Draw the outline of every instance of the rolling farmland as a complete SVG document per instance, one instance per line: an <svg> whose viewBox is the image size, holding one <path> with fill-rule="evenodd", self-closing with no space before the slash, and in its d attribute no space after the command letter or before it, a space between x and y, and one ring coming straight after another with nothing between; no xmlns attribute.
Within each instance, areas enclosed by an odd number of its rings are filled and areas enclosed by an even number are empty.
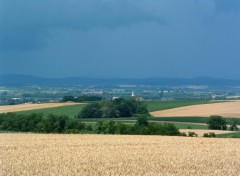
<svg viewBox="0 0 240 176"><path fill-rule="evenodd" d="M176 137L153 136L97 135L78 135L38 134L0 134L1 144L2 142L1 153L1 173L4 175L93 175L214 175L218 176L233 175L240 175L240 141L236 139L214 139L198 138Z"/></svg>
<svg viewBox="0 0 240 176"><path fill-rule="evenodd" d="M206 132L207 127L206 123L208 118L205 118L210 116L209 110L217 110L219 115L221 111L228 110L233 108L238 112L240 109L240 101L232 102L216 102L204 100L196 101L190 101L147 101L146 103L148 107L149 111L154 110L160 110L162 111L157 111L150 113L153 115L158 117L150 117L148 121L153 122L162 123L166 122L174 124L177 128L182 129L189 129L192 131L191 129L205 129L205 131L195 132L201 136ZM46 104L23 105L7 106L1 108L12 111L17 111L22 109L16 107L22 107L32 109L30 110L25 110L17 112L19 114L24 114L29 115L32 113L42 113L46 116L50 114L62 115L66 115L73 118L78 114L85 105L86 104L72 103L50 103ZM93 126L99 121L104 120L113 120L118 122L122 122L128 124L133 125L138 118L132 117L130 118L101 118L79 119L84 123ZM207 116L197 117L199 116L194 116L196 112L205 113L209 113ZM164 114L166 112L168 113L172 113L176 110L178 115L174 116L174 114ZM232 123L231 118L226 118L230 125ZM219 108L219 106L225 106L230 109L224 108ZM198 107L201 107L200 110L193 110ZM186 111L178 111L180 109L184 109ZM187 113L183 116L182 112ZM157 116L162 113L165 115ZM225 131L225 133L229 133L229 131ZM218 134L217 130L215 134Z"/></svg>

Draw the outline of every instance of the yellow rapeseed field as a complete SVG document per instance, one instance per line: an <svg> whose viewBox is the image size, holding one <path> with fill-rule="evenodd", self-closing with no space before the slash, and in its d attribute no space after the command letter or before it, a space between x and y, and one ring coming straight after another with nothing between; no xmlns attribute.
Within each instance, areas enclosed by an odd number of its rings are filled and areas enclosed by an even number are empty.
<svg viewBox="0 0 240 176"><path fill-rule="evenodd" d="M170 175L197 175L236 176L240 175L240 139L220 139L177 137L153 136L109 135L79 135L71 134L67 135L53 134L0 134L1 149L0 154L0 175L6 176L10 175L14 176L19 175L30 176L41 175L54 175L58 176L63 175L92 175L152 175L154 176L161 175L165 176Z"/></svg>

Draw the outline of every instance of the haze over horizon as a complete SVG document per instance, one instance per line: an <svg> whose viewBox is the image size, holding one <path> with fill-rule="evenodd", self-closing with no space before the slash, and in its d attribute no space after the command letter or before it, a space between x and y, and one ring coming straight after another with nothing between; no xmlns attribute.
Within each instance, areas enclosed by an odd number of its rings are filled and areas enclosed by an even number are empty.
<svg viewBox="0 0 240 176"><path fill-rule="evenodd" d="M14 0L8 1L0 0L0 74L20 74L44 77L77 77L130 78L163 77L172 77L189 78L203 76L232 79L240 79L240 0L162 0L94 0L90 1L84 0L57 0L38 0L34 1L30 0L20 1Z"/></svg>

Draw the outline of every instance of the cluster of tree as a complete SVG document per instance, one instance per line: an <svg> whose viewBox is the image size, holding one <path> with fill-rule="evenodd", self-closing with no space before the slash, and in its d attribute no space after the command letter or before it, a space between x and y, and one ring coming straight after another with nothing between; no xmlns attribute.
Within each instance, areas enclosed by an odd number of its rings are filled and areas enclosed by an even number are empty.
<svg viewBox="0 0 240 176"><path fill-rule="evenodd" d="M118 98L112 101L108 100L106 100L89 104L83 108L81 112L78 114L78 118L108 118L127 117L131 117L134 115L140 114L144 114L148 115L148 112L147 107L145 103L141 101L139 101L133 98L129 99Z"/></svg>
<svg viewBox="0 0 240 176"><path fill-rule="evenodd" d="M209 120L207 121L208 127L209 129L220 130L227 130L227 120L225 119L221 116L217 115L212 115L214 116L210 116ZM240 123L235 119L232 119L232 122L230 122L230 130L233 131L237 131L238 129L237 125Z"/></svg>
<svg viewBox="0 0 240 176"><path fill-rule="evenodd" d="M38 114L34 113L29 115L23 115L12 113L9 113L5 114L0 114L0 130L11 131L26 132L30 132L51 133L69 133L76 132L74 133L82 132L86 129L85 124L81 123L79 120L70 118L66 116L62 115L55 115L51 114L46 117L43 116L43 114Z"/></svg>
<svg viewBox="0 0 240 176"><path fill-rule="evenodd" d="M101 101L102 99L102 97L98 96L90 96L85 95L77 97L71 96L64 96L62 100L62 102L66 102L70 101L75 102L80 102L95 101Z"/></svg>
<svg viewBox="0 0 240 176"><path fill-rule="evenodd" d="M227 122L223 117L216 115L212 116L211 115L208 121L207 120L208 127L209 129L222 130L226 130L227 128Z"/></svg>
<svg viewBox="0 0 240 176"><path fill-rule="evenodd" d="M133 126L131 125L124 124L120 122L108 121L101 121L97 122L95 129L95 132L98 134L125 134L144 135L161 135L176 136L180 135L180 133L178 129L172 124L166 123L162 124L158 123L150 123L148 122L146 117L139 117L137 121Z"/></svg>

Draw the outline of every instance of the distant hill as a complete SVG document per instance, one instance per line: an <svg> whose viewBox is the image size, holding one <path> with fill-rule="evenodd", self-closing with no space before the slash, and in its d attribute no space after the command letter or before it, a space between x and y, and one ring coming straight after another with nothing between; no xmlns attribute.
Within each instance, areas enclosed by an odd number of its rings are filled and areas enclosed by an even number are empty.
<svg viewBox="0 0 240 176"><path fill-rule="evenodd" d="M0 75L0 86L17 86L34 85L57 86L64 86L87 85L122 85L126 84L131 85L142 85L163 86L167 86L190 85L195 85L218 86L240 86L240 80L221 79L217 78L203 77L197 77L188 79L184 78L162 78L156 77L137 79L128 79L118 78L114 79L114 78L109 79L97 78L72 77L66 78L44 78L35 76L23 75Z"/></svg>

